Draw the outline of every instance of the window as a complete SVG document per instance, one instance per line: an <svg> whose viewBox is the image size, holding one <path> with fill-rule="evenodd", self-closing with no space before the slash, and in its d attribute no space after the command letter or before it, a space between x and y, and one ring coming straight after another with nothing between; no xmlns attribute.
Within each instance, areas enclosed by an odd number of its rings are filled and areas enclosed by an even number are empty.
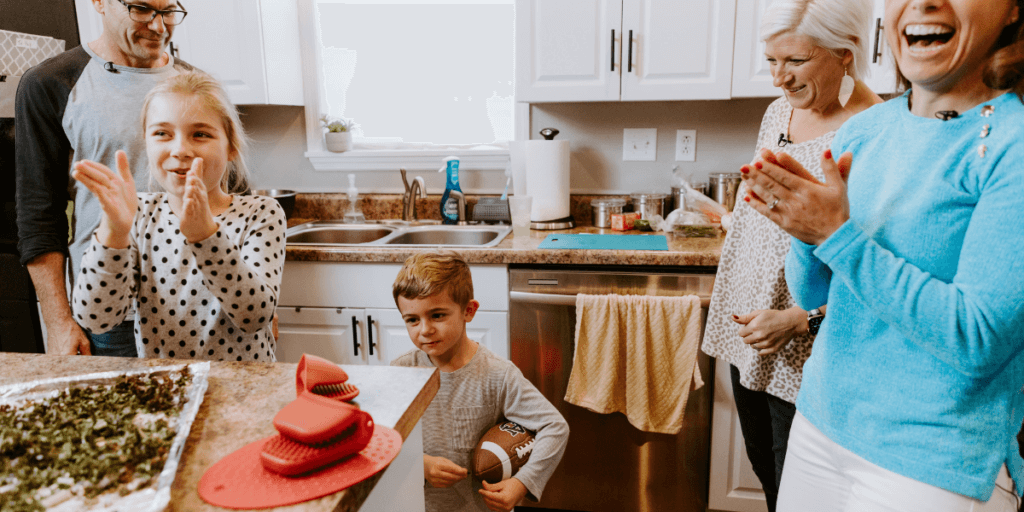
<svg viewBox="0 0 1024 512"><path fill-rule="evenodd" d="M489 147L495 169L503 169L507 153L505 142L514 138L514 0L311 0L318 68L317 99L320 107L311 113L307 99L307 120L313 114L324 113L353 120L354 151L341 157L318 155L333 162L331 169L354 169L355 161L385 151L392 160L410 152L448 154L455 148L484 155ZM441 159L430 156L430 167L437 169ZM321 146L310 141L311 154ZM317 154L310 157L317 167ZM394 169L393 163L381 168Z"/></svg>

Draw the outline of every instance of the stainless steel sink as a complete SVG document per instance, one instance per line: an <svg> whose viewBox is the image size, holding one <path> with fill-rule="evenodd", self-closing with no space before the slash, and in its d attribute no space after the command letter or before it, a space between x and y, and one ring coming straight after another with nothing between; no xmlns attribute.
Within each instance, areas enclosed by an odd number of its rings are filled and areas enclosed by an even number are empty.
<svg viewBox="0 0 1024 512"><path fill-rule="evenodd" d="M388 238L385 243L389 245L422 245L445 246L485 246L495 241L494 246L508 234L508 228L493 229L473 226L433 226L429 227L412 228Z"/></svg>
<svg viewBox="0 0 1024 512"><path fill-rule="evenodd" d="M364 224L344 224L339 221L316 221L296 226L288 230L286 241L288 245L309 246L385 246L492 247L501 242L511 231L510 226L494 225L455 226L416 222L412 223L392 220L382 220Z"/></svg>
<svg viewBox="0 0 1024 512"><path fill-rule="evenodd" d="M313 222L300 225L288 230L286 240L287 245L357 245L372 242L383 238L393 233L396 229L390 226L367 224L344 224L328 221L324 222Z"/></svg>

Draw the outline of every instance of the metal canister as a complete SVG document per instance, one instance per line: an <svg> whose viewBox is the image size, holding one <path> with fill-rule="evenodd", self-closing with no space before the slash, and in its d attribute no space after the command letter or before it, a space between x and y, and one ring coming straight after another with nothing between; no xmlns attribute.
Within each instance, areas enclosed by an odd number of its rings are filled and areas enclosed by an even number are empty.
<svg viewBox="0 0 1024 512"><path fill-rule="evenodd" d="M626 200L622 198L596 198L591 201L593 225L599 228L611 228L611 215L614 213L622 213L623 208L626 204Z"/></svg>
<svg viewBox="0 0 1024 512"><path fill-rule="evenodd" d="M741 182L741 173L713 173L709 175L709 197L714 200L725 206L728 211L732 211L735 204L737 191Z"/></svg>
<svg viewBox="0 0 1024 512"><path fill-rule="evenodd" d="M633 210L640 213L642 219L650 220L655 215L659 216L663 218L666 214L665 208L665 204L668 194L657 192L638 192L630 195L633 205Z"/></svg>

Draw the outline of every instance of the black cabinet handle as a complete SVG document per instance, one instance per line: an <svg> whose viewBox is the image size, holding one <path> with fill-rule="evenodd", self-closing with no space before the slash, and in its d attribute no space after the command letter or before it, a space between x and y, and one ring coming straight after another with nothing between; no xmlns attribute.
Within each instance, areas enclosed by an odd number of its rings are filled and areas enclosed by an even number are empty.
<svg viewBox="0 0 1024 512"><path fill-rule="evenodd" d="M628 61L627 73L632 71L632 64L633 42L633 32L631 29L629 32Z"/></svg>
<svg viewBox="0 0 1024 512"><path fill-rule="evenodd" d="M611 46L610 71L615 72L615 54L614 56L615 48L615 29L611 29Z"/></svg>
<svg viewBox="0 0 1024 512"><path fill-rule="evenodd" d="M370 357L374 356L373 323L372 316L367 316L368 340L368 351Z"/></svg>
<svg viewBox="0 0 1024 512"><path fill-rule="evenodd" d="M354 356L357 357L359 356L359 351L360 345L358 339L358 326L357 317L353 315L352 318L352 332L353 338Z"/></svg>
<svg viewBox="0 0 1024 512"><path fill-rule="evenodd" d="M872 59L872 63L878 63L879 58L882 56L881 52L879 51L880 45L880 39L883 28L881 22L881 18L876 18L875 38L873 55Z"/></svg>

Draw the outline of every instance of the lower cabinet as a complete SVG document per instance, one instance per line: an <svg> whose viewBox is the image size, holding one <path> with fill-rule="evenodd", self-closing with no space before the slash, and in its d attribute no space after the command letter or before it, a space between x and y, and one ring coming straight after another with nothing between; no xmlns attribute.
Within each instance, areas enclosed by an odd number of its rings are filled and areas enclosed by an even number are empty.
<svg viewBox="0 0 1024 512"><path fill-rule="evenodd" d="M279 339L277 345L277 359L281 362L298 362L304 352L341 364L387 365L393 359L414 348L398 309L377 309L298 307L279 307ZM508 318L505 312L479 312L467 326L467 332L470 338L486 346L499 357L508 358Z"/></svg>
<svg viewBox="0 0 1024 512"><path fill-rule="evenodd" d="M402 264L394 263L352 263L287 261L285 265L278 308L279 326L276 354L278 361L296 363L304 353L316 355L340 364L386 365L402 354L414 348L391 293L392 284ZM471 265L476 299L482 306L466 329L470 338L481 343L501 358L509 359L508 292L507 267L503 265Z"/></svg>
<svg viewBox="0 0 1024 512"><path fill-rule="evenodd" d="M714 398L712 420L711 453L708 508L712 511L747 512L766 512L767 508L764 492L747 456L732 391L730 372L730 364L718 358L715 364Z"/></svg>

